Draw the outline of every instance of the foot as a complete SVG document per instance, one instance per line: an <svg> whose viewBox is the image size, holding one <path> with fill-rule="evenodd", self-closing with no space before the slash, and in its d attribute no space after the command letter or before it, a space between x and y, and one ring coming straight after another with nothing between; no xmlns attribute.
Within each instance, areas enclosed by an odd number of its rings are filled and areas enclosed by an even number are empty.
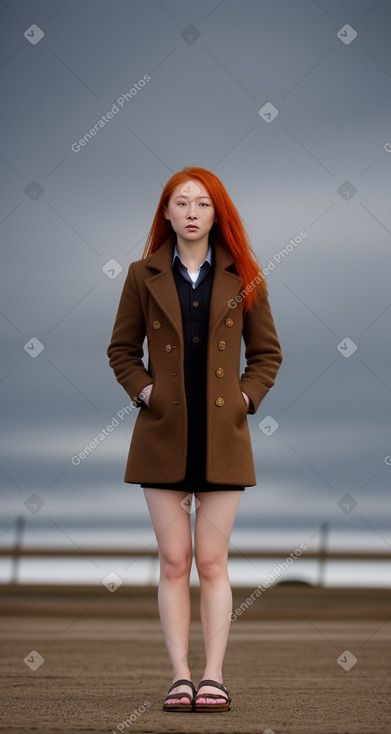
<svg viewBox="0 0 391 734"><path fill-rule="evenodd" d="M190 685L191 684L181 684L174 687L170 688L169 693L174 698L166 698L164 702L164 706L168 705L187 704L192 704L193 701L194 691ZM175 694L181 694L176 699ZM175 680L172 682L175 683Z"/></svg>
<svg viewBox="0 0 391 734"><path fill-rule="evenodd" d="M227 697L211 698L207 696L208 693L212 693L215 695L219 693L219 689L217 687L209 685L203 685L198 687L197 692L197 704L205 704L210 705L221 704L225 704L227 701ZM216 679L220 684L224 682L220 679ZM205 680L208 676L204 676ZM203 694L205 695L200 695L200 693Z"/></svg>

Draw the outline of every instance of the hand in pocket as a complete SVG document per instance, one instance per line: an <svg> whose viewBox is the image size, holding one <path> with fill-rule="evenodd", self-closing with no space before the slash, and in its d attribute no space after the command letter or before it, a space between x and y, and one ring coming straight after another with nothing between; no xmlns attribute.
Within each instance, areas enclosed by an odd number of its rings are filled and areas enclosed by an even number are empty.
<svg viewBox="0 0 391 734"><path fill-rule="evenodd" d="M138 397L148 406L149 406L149 402L150 396L153 386L153 384L148 384L150 385L145 386L141 392L140 392Z"/></svg>
<svg viewBox="0 0 391 734"><path fill-rule="evenodd" d="M249 398L245 392L241 391L244 399L245 399L247 406L247 410L248 408L249 410L250 402Z"/></svg>

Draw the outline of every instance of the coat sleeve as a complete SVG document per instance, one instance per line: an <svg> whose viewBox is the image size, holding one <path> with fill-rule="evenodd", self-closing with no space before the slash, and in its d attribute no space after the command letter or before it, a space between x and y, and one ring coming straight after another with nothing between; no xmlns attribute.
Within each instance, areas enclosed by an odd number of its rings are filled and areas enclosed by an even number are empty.
<svg viewBox="0 0 391 734"><path fill-rule="evenodd" d="M244 315L243 336L246 349L245 350L246 365L245 370L240 379L241 389L247 394L251 401L248 413L253 415L258 409L261 402L267 393L274 384L276 376L282 361L282 353L268 299L266 294L261 294L258 303Z"/></svg>
<svg viewBox="0 0 391 734"><path fill-rule="evenodd" d="M143 345L146 334L146 327L137 284L132 263L129 268L119 303L110 343L107 350L110 366L114 371L117 380L128 394L136 406L140 406L140 400L136 399L146 385L151 384L153 380L146 369L142 358L144 354Z"/></svg>

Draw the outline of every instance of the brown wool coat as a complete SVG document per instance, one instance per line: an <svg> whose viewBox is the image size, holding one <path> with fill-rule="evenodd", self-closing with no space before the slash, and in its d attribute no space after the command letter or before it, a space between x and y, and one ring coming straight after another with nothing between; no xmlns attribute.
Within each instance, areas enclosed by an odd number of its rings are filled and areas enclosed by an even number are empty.
<svg viewBox="0 0 391 734"><path fill-rule="evenodd" d="M187 413L183 363L184 353L181 310L172 270L172 258L176 235L171 235L167 241L149 257L135 262L130 265L120 300L113 331L107 354L117 379L134 402L144 387L153 382L149 408L142 402L134 427L124 481L131 483L176 483L185 477L187 446ZM247 405L241 393L245 392L251 400L249 413L254 414L273 384L282 360L281 350L267 297L263 296L260 304L243 316L242 302L231 308L233 301L243 288L230 252L214 240L215 270L211 296L207 356L207 461L206 480L212 483L251 486L257 483L247 419ZM239 377L242 336L246 347L246 365L244 373ZM147 336L150 363L148 372L143 361L143 343Z"/></svg>

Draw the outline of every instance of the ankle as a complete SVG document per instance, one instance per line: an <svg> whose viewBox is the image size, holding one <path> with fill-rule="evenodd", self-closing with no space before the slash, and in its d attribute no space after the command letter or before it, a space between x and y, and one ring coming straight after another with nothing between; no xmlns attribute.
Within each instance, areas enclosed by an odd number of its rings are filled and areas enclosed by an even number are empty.
<svg viewBox="0 0 391 734"><path fill-rule="evenodd" d="M173 674L172 681L173 683L181 679L191 680L191 674L189 669L180 669L182 670L174 671Z"/></svg>
<svg viewBox="0 0 391 734"><path fill-rule="evenodd" d="M205 671L201 679L202 680L214 680L220 683L223 683L223 680L222 671Z"/></svg>

